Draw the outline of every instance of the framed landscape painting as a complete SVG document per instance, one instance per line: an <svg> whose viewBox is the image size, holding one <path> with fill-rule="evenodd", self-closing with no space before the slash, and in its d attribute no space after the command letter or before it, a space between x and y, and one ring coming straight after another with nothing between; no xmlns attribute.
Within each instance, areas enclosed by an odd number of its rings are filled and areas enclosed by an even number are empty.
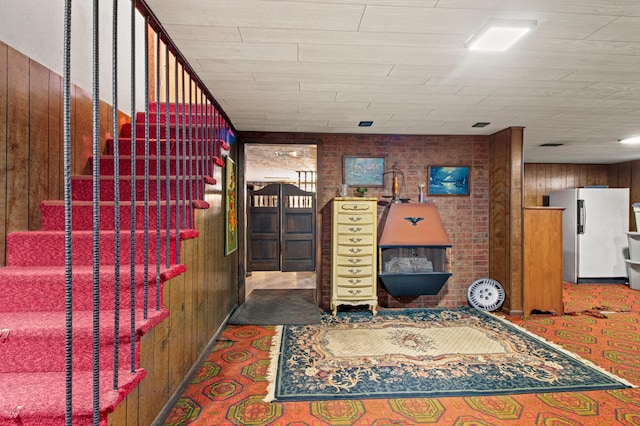
<svg viewBox="0 0 640 426"><path fill-rule="evenodd" d="M430 166L428 180L428 195L432 196L445 195L452 195L467 196L470 194L469 171L470 167L465 166Z"/></svg>
<svg viewBox="0 0 640 426"><path fill-rule="evenodd" d="M384 187L385 158L383 157L343 156L343 183L349 186L356 187Z"/></svg>

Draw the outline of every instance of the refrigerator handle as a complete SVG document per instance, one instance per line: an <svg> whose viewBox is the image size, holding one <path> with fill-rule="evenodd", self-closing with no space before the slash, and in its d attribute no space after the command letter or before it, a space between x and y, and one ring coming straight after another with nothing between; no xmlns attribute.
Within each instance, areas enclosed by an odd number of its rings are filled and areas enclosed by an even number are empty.
<svg viewBox="0 0 640 426"><path fill-rule="evenodd" d="M586 213L584 200L578 199L577 202L577 233L580 234L584 234L585 232L586 218Z"/></svg>

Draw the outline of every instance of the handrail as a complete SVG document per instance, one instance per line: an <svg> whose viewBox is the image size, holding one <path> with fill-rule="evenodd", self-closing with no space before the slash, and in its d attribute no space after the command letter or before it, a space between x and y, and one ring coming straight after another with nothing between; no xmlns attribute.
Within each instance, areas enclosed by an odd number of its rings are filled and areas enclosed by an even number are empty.
<svg viewBox="0 0 640 426"><path fill-rule="evenodd" d="M145 0L136 0L137 9L142 13L142 15L149 18L149 24L161 38L169 48L171 52L187 70L190 75L195 77L194 79L198 84L200 88L207 96L211 101L216 109L224 118L227 123L232 127L233 131L237 133L231 121L220 105L204 83L199 77L188 61L180 51L154 13Z"/></svg>

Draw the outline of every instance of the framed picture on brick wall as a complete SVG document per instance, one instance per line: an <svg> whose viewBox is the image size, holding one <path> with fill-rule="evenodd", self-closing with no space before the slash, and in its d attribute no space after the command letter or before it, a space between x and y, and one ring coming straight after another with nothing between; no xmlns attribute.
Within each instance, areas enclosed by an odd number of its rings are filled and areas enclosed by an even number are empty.
<svg viewBox="0 0 640 426"><path fill-rule="evenodd" d="M343 183L351 187L384 187L385 157L359 156L343 156Z"/></svg>
<svg viewBox="0 0 640 426"><path fill-rule="evenodd" d="M470 168L467 166L429 166L428 187L428 195L433 196L452 196L456 195L461 196L466 196L470 195L470 187L469 176Z"/></svg>

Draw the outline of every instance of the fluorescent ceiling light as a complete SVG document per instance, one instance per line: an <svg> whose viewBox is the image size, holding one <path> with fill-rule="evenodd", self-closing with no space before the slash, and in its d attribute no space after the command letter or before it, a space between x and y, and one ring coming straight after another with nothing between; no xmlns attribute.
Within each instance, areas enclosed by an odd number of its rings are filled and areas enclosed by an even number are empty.
<svg viewBox="0 0 640 426"><path fill-rule="evenodd" d="M620 139L619 141L624 144L636 144L640 143L640 136L635 136L630 138Z"/></svg>
<svg viewBox="0 0 640 426"><path fill-rule="evenodd" d="M522 37L530 31L538 22L534 20L499 20L491 20L482 28L480 32L471 36L464 45L470 50L487 51L503 51L507 49L517 42Z"/></svg>

